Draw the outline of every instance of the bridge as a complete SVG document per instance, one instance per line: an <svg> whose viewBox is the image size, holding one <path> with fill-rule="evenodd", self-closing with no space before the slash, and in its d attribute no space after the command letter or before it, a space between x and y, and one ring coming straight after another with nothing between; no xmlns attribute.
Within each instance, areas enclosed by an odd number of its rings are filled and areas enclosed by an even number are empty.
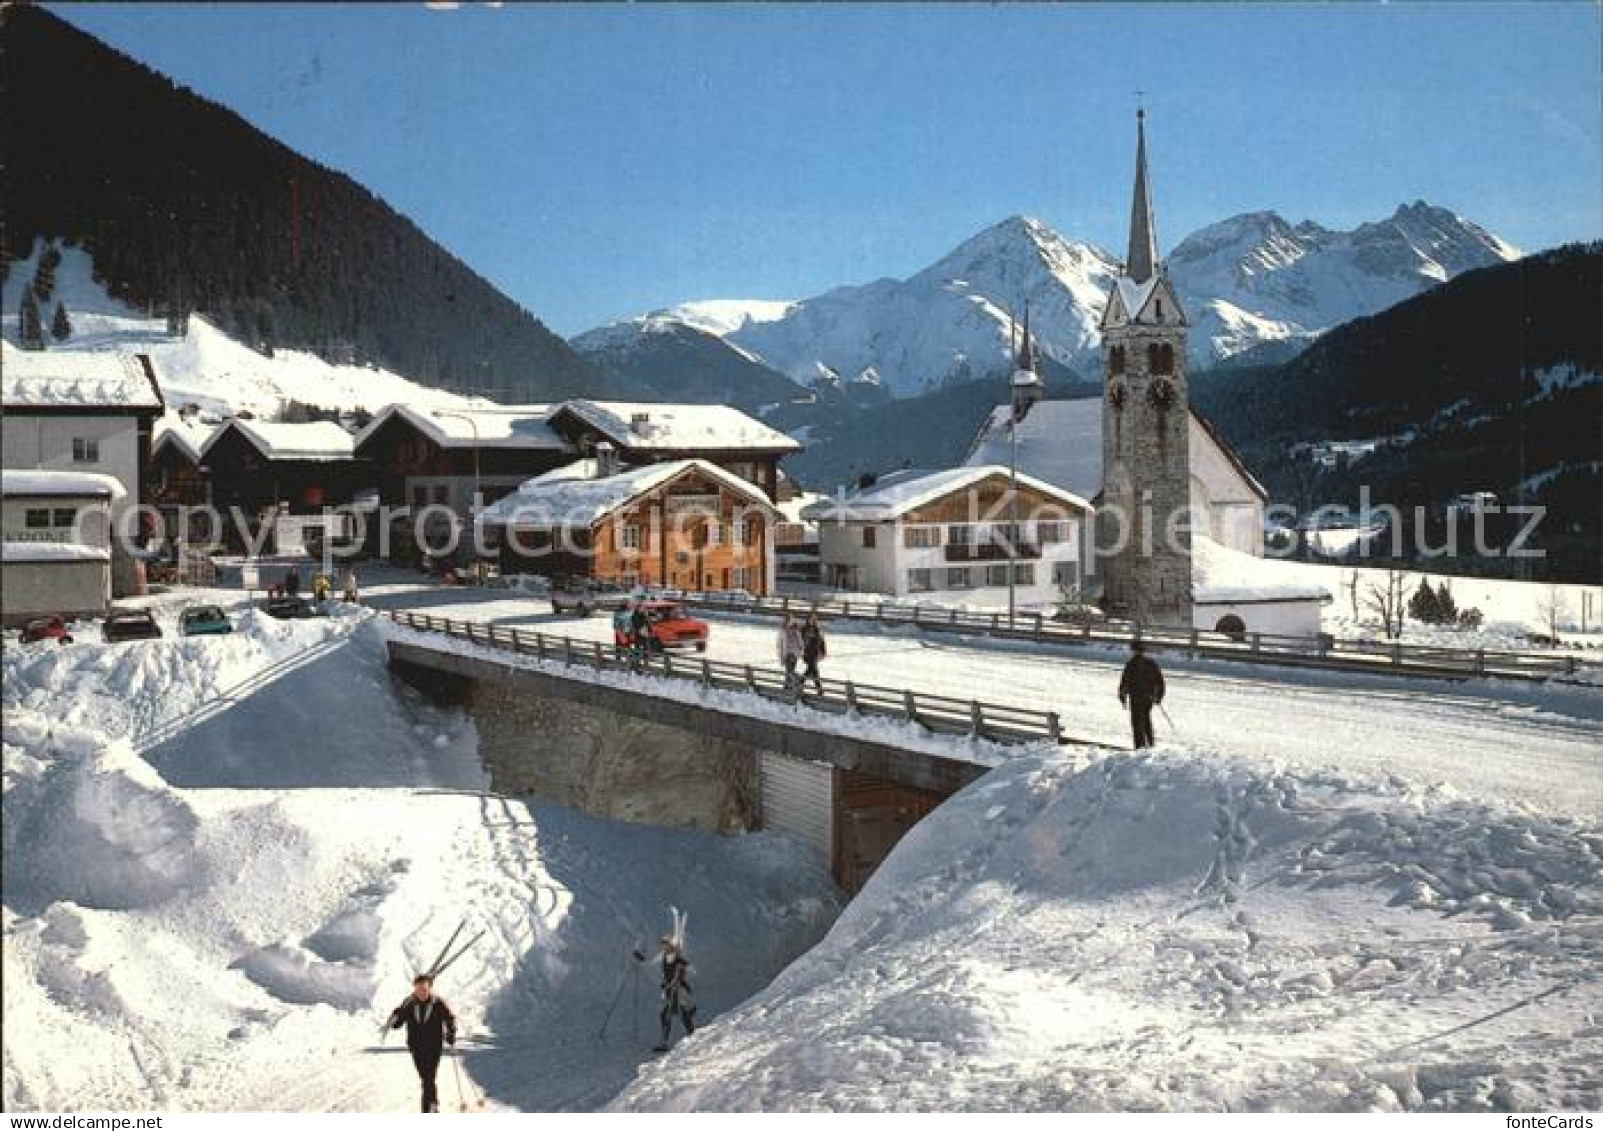
<svg viewBox="0 0 1603 1131"><path fill-rule="evenodd" d="M460 706L474 718L493 788L510 793L526 792L618 819L734 831L763 827L791 835L816 851L846 891L855 891L908 829L946 797L983 775L1010 744L1097 745L1066 734L1058 713L836 679L803 691L778 668L668 653L636 654L601 642L396 609L385 614L398 628L388 643L391 670L435 700Z"/></svg>

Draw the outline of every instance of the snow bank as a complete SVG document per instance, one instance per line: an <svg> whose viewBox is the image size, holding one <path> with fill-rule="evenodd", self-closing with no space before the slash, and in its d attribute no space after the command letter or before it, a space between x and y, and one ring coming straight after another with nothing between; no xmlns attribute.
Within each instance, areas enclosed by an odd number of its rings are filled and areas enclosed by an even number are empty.
<svg viewBox="0 0 1603 1131"><path fill-rule="evenodd" d="M824 940L761 993L643 1073L616 1105L625 1109L1592 1109L1603 1099L1603 1034L1596 1026L1603 939L1599 825L1470 803L1387 779L1360 780L1247 765L1229 757L1168 750L1110 757L1084 771L1054 753L1013 760L947 802L904 840Z"/></svg>
<svg viewBox="0 0 1603 1131"><path fill-rule="evenodd" d="M395 1039L381 1046L376 1025L463 917L480 940L440 984L462 1021L462 1070L497 1108L588 1108L608 1102L648 1054L652 988L623 996L607 1041L596 1040L602 1015L636 970L626 953L661 929L669 899L690 911L690 944L704 1020L738 1003L823 934L839 907L827 875L798 847L765 834L739 838L617 825L544 804L483 793L472 725L458 712L435 709L391 680L371 614L282 623L245 611L231 636L4 651L4 1007L8 1036L0 1087L6 1109L415 1111L417 1082ZM168 628L177 606L149 601ZM449 1107L456 1099L449 1069L440 1077Z"/></svg>

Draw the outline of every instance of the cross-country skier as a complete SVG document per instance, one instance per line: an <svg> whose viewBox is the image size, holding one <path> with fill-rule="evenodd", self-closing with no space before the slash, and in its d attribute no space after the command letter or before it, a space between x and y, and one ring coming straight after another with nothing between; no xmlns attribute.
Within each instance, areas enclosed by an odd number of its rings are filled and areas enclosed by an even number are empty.
<svg viewBox="0 0 1603 1131"><path fill-rule="evenodd" d="M669 1050L672 1021L676 1013L680 1019L687 1037L695 1031L694 1018L696 1007L687 978L690 966L684 947L684 937L686 918L676 909L671 909L673 918L673 931L661 938L662 1004L660 1013L661 1039L654 1051L665 1052Z"/></svg>
<svg viewBox="0 0 1603 1131"><path fill-rule="evenodd" d="M432 994L432 976L420 973L414 980L412 994L390 1014L388 1028L395 1029L405 1026L407 1031L407 1045L422 1084L421 1112L428 1113L439 1112L436 1076L443 1049L442 1043L454 1046L456 1038L456 1019L444 1000Z"/></svg>
<svg viewBox="0 0 1603 1131"><path fill-rule="evenodd" d="M1153 706L1162 702L1165 692L1164 678L1157 662L1146 655L1144 645L1138 640L1132 643L1132 655L1123 670L1117 694L1122 705L1128 703L1135 748L1140 749L1155 744L1151 715Z"/></svg>

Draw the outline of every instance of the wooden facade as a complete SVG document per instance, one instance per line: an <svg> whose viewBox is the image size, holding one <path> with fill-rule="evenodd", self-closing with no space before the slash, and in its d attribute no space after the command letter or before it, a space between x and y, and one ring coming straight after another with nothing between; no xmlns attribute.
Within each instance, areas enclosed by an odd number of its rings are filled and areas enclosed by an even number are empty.
<svg viewBox="0 0 1603 1131"><path fill-rule="evenodd" d="M573 453L560 447L482 446L444 446L401 414L395 413L362 439L354 454L367 463L369 486L379 489L381 501L394 506L415 505L436 500L414 498L408 488L409 480L454 478L470 481L476 477L484 481L483 493L486 504L506 494L518 483L573 462Z"/></svg>
<svg viewBox="0 0 1603 1131"><path fill-rule="evenodd" d="M701 591L743 589L757 595L768 595L774 512L766 503L733 489L727 484L692 468L667 483L645 491L587 528L528 529L515 526L503 529L500 560L503 573L537 573L552 577L586 577L627 586L668 587Z"/></svg>

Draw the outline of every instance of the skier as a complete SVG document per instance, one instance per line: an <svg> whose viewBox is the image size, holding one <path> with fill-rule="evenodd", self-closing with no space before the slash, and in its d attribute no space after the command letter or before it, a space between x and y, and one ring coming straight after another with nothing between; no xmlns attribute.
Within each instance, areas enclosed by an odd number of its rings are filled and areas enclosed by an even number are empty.
<svg viewBox="0 0 1603 1131"><path fill-rule="evenodd" d="M668 1052L673 1016L678 1015L688 1036L694 1032L694 1018L696 1007L687 978L690 966L684 947L684 935L687 918L676 909L671 909L673 920L673 931L661 938L660 956L662 975L661 1040L653 1051Z"/></svg>
<svg viewBox="0 0 1603 1131"><path fill-rule="evenodd" d="M790 614L786 612L781 625L777 642L778 657L785 670L785 688L788 692L794 689L796 668L804 649L804 642L801 630Z"/></svg>
<svg viewBox="0 0 1603 1131"><path fill-rule="evenodd" d="M348 566L344 572L343 581L344 601L351 604L359 604L359 593L357 579L354 568Z"/></svg>
<svg viewBox="0 0 1603 1131"><path fill-rule="evenodd" d="M1146 655L1143 643L1137 640L1132 643L1132 656L1123 669L1118 691L1118 695L1121 705L1128 704L1135 747L1139 749L1155 744L1151 715L1154 705L1162 703L1165 692L1163 673L1156 661Z"/></svg>
<svg viewBox="0 0 1603 1131"><path fill-rule="evenodd" d="M391 1013L388 1024L389 1029L407 1028L407 1045L422 1084L421 1113L433 1113L439 1111L436 1075L442 1053L442 1042L454 1046L456 1038L456 1019L444 1000L432 994L432 976L420 973L414 980L412 994Z"/></svg>
<svg viewBox="0 0 1603 1131"><path fill-rule="evenodd" d="M819 662L827 656L827 644L815 614L810 614L801 632L802 638L802 656L804 668L800 685L805 686L808 680L812 681L818 693L823 695L823 688L818 666Z"/></svg>

